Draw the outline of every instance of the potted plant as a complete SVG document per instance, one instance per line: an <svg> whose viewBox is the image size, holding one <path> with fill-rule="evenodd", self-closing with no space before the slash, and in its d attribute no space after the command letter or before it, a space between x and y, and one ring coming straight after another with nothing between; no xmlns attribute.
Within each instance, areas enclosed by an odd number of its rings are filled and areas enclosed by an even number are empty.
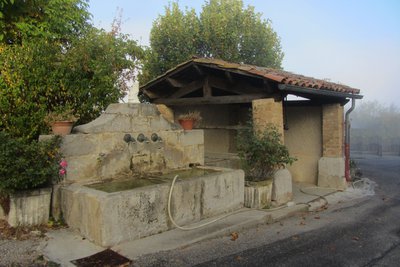
<svg viewBox="0 0 400 267"><path fill-rule="evenodd" d="M273 125L269 125L262 131L255 131L251 119L247 126L238 132L237 139L237 149L241 164L245 172L246 187L245 190L245 206L253 208L262 208L269 205L271 199L274 175L278 169L285 168L285 164L292 164L296 159L290 156L287 147L281 143L281 135Z"/></svg>
<svg viewBox="0 0 400 267"><path fill-rule="evenodd" d="M192 130L194 125L199 123L202 119L202 118L199 111L189 111L189 112L182 114L178 116L178 121L184 130Z"/></svg>
<svg viewBox="0 0 400 267"><path fill-rule="evenodd" d="M0 219L5 219L13 227L20 225L41 224L47 223L49 217L51 194L52 190L51 185L63 178L63 174L60 170L61 154L58 152L61 141L60 137L56 136L46 141L30 141L23 139L13 137L3 131L0 131Z"/></svg>
<svg viewBox="0 0 400 267"><path fill-rule="evenodd" d="M53 134L58 135L66 135L70 133L72 129L74 122L76 122L78 118L79 117L74 114L73 109L68 106L64 106L66 107L59 107L54 110L53 111L48 113L45 118L45 122L50 126L51 126Z"/></svg>

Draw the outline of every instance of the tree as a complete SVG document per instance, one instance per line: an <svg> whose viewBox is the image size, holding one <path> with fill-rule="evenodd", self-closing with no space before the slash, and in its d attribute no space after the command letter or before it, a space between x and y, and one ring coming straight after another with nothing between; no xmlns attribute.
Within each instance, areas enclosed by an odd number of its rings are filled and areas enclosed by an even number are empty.
<svg viewBox="0 0 400 267"><path fill-rule="evenodd" d="M0 44L0 130L9 132L13 137L24 137L32 140L37 138L39 134L46 133L48 128L44 122L44 118L47 113L64 106L72 107L74 113L80 117L79 123L85 123L95 118L111 103L116 102L126 94L128 82L132 79L140 60L143 56L143 51L134 41L130 40L124 35L119 33L118 21L116 21L111 32L106 32L93 27L86 21L89 16L86 1L82 0L25 1L21 0L0 0L2 23L0 27L0 34L3 34L3 40Z"/></svg>
<svg viewBox="0 0 400 267"><path fill-rule="evenodd" d="M178 64L179 63L187 60L193 55L197 53L198 42L200 29L199 19L197 17L194 9L188 10L184 12L179 9L178 3L174 2L169 6L165 8L165 16L160 16L154 21L150 36L151 49L147 50L147 53L141 76L141 81L147 81L153 78Z"/></svg>
<svg viewBox="0 0 400 267"><path fill-rule="evenodd" d="M127 82L132 78L136 65L142 54L140 47L133 41L127 39L125 35L110 33L93 28L82 37L72 40L68 49L55 43L49 43L44 39L38 38L33 41L24 40L21 45L5 45L0 56L0 115L2 119L0 123L0 129L8 131L14 136L34 139L41 133L46 132L47 127L44 123L45 114L61 106L71 106L80 119L77 123L85 123L97 117L110 103L114 103L124 96L128 86Z"/></svg>
<svg viewBox="0 0 400 267"><path fill-rule="evenodd" d="M38 37L53 40L63 41L64 42L73 36L79 36L89 25L88 21L90 17L90 13L87 10L88 5L87 0L34 0L30 1L22 0L0 0L0 42L11 44L21 44L22 40L26 38Z"/></svg>
<svg viewBox="0 0 400 267"><path fill-rule="evenodd" d="M352 126L351 133L352 146L358 150L366 150L377 149L376 146L380 146L384 149L394 152L395 151L399 152L400 146L400 109L394 105L387 106L382 104L377 101L366 101L368 102L363 102L350 114Z"/></svg>
<svg viewBox="0 0 400 267"><path fill-rule="evenodd" d="M272 28L270 21L261 19L262 14L255 12L254 7L250 6L244 7L242 0L211 0L205 3L198 17L193 9L182 12L176 2L165 8L165 14L158 17L153 24L150 36L150 48L144 65L141 82L146 82L182 62L188 60L194 55L205 57L213 57L235 62L240 62L268 67L280 68L283 56L278 35Z"/></svg>

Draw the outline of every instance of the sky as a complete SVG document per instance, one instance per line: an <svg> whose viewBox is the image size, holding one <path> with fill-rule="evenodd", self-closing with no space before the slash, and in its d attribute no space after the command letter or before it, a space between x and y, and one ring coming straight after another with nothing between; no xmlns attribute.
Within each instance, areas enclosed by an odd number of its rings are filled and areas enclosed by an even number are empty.
<svg viewBox="0 0 400 267"><path fill-rule="evenodd" d="M243 0L244 4L254 6L256 12L262 13L262 18L272 20L272 27L280 37L282 49L285 54L282 65L285 70L295 73L321 79L326 79L360 89L364 98L362 102L376 100L385 105L394 104L400 108L400 0L247 0ZM122 20L121 31L142 45L149 45L149 36L153 21L160 15L164 14L165 6L169 4L169 0L116 0L112 1L96 0L89 0L89 8L94 26L109 30L113 20L122 11ZM205 1L191 0L179 0L179 5L183 8L188 7L200 12Z"/></svg>

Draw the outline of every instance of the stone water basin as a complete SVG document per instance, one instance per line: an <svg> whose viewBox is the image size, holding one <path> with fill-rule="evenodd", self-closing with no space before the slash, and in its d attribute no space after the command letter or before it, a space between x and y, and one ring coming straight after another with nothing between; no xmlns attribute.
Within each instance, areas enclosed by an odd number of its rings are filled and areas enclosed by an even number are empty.
<svg viewBox="0 0 400 267"><path fill-rule="evenodd" d="M134 189L140 187L147 186L164 183L171 183L176 174L178 175L178 179L184 179L204 176L220 171L215 169L199 168L191 168L189 169L185 169L172 171L164 174L157 174L159 173L150 174L144 177L139 177L134 179L130 179L126 177L119 178L106 181L86 185L87 187L102 191L109 193Z"/></svg>
<svg viewBox="0 0 400 267"><path fill-rule="evenodd" d="M65 220L69 227L78 231L85 237L95 243L104 247L109 247L123 242L141 238L166 231L174 228L168 217L167 207L168 195L173 177L178 174L180 178L176 181L171 202L171 211L176 222L180 225L192 223L210 217L236 210L243 207L244 197L244 171L222 168L199 168L175 171L159 176L147 177L151 179L115 180L107 183L83 184L72 184L61 188L62 205L61 209Z"/></svg>

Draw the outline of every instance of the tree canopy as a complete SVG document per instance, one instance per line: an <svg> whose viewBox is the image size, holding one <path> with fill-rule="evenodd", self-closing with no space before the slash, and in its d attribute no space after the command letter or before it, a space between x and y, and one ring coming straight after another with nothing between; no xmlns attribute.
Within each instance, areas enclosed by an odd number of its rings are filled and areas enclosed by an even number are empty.
<svg viewBox="0 0 400 267"><path fill-rule="evenodd" d="M90 14L87 10L88 5L87 0L34 0L30 1L22 0L0 0L0 42L4 42L9 44L16 43L21 43L24 38L38 37L64 41L80 34L89 26L88 20L90 19Z"/></svg>
<svg viewBox="0 0 400 267"><path fill-rule="evenodd" d="M273 29L270 21L262 19L262 14L256 12L252 6L245 7L242 0L210 0L205 2L199 15L192 9L181 10L175 1L165 8L165 14L160 16L154 21L150 36L150 47L147 53L147 59L144 65L140 82L146 82L161 74L180 63L189 59L193 56L220 58L228 61L239 62L267 67L280 68L283 57L279 37Z"/></svg>
<svg viewBox="0 0 400 267"><path fill-rule="evenodd" d="M36 139L39 134L48 132L48 128L44 122L44 118L47 113L65 106L72 107L75 115L79 116L79 123L85 123L94 119L111 103L116 102L125 95L129 83L137 69L138 63L143 56L143 51L136 43L120 33L118 25L114 25L111 32L100 30L92 26L87 20L89 16L86 1L80 0L55 0L51 1L41 0L33 1L1 0L1 17L0 34L4 34L0 45L0 130L9 132L12 136ZM5 11L13 9L10 14ZM33 11L29 14L31 7Z"/></svg>

